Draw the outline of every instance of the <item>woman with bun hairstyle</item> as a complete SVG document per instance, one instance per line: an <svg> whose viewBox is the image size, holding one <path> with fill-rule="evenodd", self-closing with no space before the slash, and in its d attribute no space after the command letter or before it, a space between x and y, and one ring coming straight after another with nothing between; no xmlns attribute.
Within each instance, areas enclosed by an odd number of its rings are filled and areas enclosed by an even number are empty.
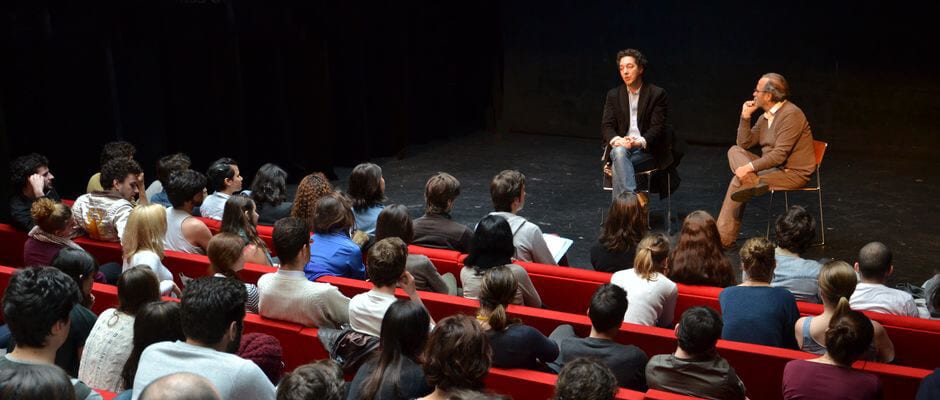
<svg viewBox="0 0 940 400"><path fill-rule="evenodd" d="M34 201L30 210L34 226L29 232L23 250L23 256L24 266L48 266L62 248L82 249L71 238L76 226L70 208L65 204L43 197Z"/></svg>
<svg viewBox="0 0 940 400"><path fill-rule="evenodd" d="M824 311L821 315L803 317L797 320L794 327L797 344L802 351L820 355L826 353L826 333L831 321L837 316L850 311L849 301L855 289L857 282L857 276L852 266L845 262L836 260L825 264L821 269L818 280L820 298L823 302ZM863 359L887 363L894 360L894 347L883 326L876 321L872 321L874 338L870 346L869 352L863 355Z"/></svg>
<svg viewBox="0 0 940 400"><path fill-rule="evenodd" d="M627 291L629 305L623 321L625 322L649 326L656 326L669 328L673 327L675 308L678 297L677 285L666 276L668 269L670 246L668 237L661 233L655 233L646 236L637 244L634 262L634 268L618 271L611 276L611 282Z"/></svg>

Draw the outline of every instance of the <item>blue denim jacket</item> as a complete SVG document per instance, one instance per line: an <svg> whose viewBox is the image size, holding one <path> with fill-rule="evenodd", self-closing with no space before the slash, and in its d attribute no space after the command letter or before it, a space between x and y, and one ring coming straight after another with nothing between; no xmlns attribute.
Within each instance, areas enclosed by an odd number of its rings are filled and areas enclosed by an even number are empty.
<svg viewBox="0 0 940 400"><path fill-rule="evenodd" d="M777 248L775 258L777 263L773 278L771 285L775 287L783 287L789 290L793 294L797 301L802 301L816 303L821 303L818 294L818 277L822 265L818 262L814 260L809 260L794 256L784 255Z"/></svg>

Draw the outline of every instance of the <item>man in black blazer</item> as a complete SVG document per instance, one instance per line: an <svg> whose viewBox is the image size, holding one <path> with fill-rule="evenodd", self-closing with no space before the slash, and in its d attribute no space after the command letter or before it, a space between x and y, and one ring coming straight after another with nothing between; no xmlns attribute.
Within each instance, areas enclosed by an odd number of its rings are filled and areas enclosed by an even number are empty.
<svg viewBox="0 0 940 400"><path fill-rule="evenodd" d="M653 168L664 169L670 166L674 161L670 134L667 130L668 99L666 93L662 88L644 82L642 78L648 60L637 50L628 49L618 52L617 57L620 74L624 84L610 90L607 94L602 121L601 131L604 142L608 149L613 173L613 197L625 191L635 192L637 188L634 172Z"/></svg>

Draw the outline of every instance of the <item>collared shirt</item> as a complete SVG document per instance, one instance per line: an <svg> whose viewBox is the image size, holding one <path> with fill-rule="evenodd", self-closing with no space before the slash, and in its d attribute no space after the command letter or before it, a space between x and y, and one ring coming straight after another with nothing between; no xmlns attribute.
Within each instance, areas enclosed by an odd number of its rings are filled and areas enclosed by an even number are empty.
<svg viewBox="0 0 940 400"><path fill-rule="evenodd" d="M231 195L218 191L217 191L206 197L200 207L200 213L202 217L218 220L222 220L225 204Z"/></svg>
<svg viewBox="0 0 940 400"><path fill-rule="evenodd" d="M776 113L786 102L786 100L785 100L775 104L769 111L763 114L765 118L768 122L768 128L771 127Z"/></svg>
<svg viewBox="0 0 940 400"><path fill-rule="evenodd" d="M638 106L640 94L642 88L642 84L635 92L631 90L629 86L627 88L627 92L629 100L630 123L626 137L631 138L640 144L644 150L647 146L646 140L641 134L638 127ZM611 142L621 138L620 136L612 138Z"/></svg>

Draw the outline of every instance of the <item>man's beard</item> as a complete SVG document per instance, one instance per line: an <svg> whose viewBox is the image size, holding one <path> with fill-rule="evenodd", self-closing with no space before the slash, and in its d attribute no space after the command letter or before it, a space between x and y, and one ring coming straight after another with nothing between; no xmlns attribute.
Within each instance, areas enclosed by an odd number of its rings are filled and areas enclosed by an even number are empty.
<svg viewBox="0 0 940 400"><path fill-rule="evenodd" d="M232 340L227 346L225 350L228 353L233 354L237 354L238 350L239 350L242 336L243 326L243 321L238 321L237 323L235 336Z"/></svg>

